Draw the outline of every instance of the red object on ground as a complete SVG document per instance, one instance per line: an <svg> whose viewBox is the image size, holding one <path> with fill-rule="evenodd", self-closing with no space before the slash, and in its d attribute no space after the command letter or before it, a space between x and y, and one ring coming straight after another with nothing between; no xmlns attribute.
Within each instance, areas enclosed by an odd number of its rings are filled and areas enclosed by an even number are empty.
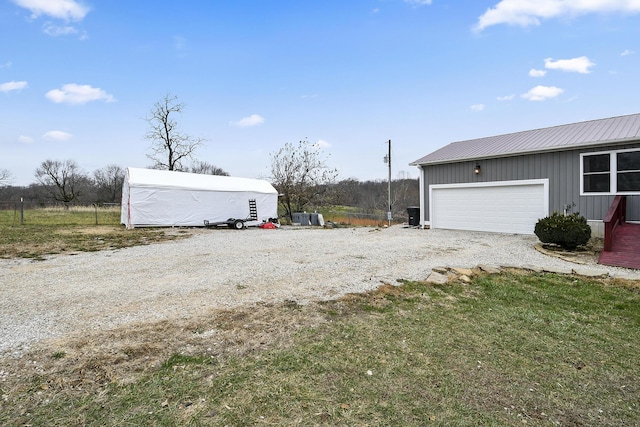
<svg viewBox="0 0 640 427"><path fill-rule="evenodd" d="M277 227L271 222L267 222L258 226L259 228L266 229L276 229Z"/></svg>

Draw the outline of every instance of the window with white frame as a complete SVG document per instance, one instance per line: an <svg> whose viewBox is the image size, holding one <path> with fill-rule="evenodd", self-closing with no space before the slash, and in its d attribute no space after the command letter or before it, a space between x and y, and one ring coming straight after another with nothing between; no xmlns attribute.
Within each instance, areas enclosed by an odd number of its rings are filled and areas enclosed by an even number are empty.
<svg viewBox="0 0 640 427"><path fill-rule="evenodd" d="M581 170L582 174L581 191L582 194L618 194L640 193L640 150L621 150L616 151L581 154Z"/></svg>

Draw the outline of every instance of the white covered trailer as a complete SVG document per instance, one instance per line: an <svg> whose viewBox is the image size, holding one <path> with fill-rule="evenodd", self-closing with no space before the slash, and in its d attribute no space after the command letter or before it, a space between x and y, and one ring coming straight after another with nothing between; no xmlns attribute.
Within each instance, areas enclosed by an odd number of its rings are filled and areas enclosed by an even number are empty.
<svg viewBox="0 0 640 427"><path fill-rule="evenodd" d="M128 228L156 226L204 226L206 221L212 223L228 221L230 218L245 219L256 216L250 212L250 200L255 200L257 219L249 222L245 225L256 225L278 217L277 210L278 194L274 187L267 181L255 179L187 173L182 172L136 168L127 168L122 190L121 222Z"/></svg>

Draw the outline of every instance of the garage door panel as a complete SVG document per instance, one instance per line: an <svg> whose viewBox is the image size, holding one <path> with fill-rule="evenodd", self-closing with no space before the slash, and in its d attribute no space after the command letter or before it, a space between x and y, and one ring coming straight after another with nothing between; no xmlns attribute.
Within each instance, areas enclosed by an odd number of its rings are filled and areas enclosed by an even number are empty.
<svg viewBox="0 0 640 427"><path fill-rule="evenodd" d="M436 228L528 234L532 234L537 220L547 215L546 208L546 184L540 181L533 183L493 183L481 186L432 186L431 191L431 227Z"/></svg>

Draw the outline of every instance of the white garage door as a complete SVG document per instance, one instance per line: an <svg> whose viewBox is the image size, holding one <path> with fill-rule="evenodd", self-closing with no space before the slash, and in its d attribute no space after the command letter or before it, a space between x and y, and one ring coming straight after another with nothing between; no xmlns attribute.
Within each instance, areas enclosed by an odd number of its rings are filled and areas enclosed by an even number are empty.
<svg viewBox="0 0 640 427"><path fill-rule="evenodd" d="M435 185L430 186L430 210L431 228L437 228L496 232L520 234L533 234L536 222L541 218L548 216L548 180L524 180L469 184Z"/></svg>

